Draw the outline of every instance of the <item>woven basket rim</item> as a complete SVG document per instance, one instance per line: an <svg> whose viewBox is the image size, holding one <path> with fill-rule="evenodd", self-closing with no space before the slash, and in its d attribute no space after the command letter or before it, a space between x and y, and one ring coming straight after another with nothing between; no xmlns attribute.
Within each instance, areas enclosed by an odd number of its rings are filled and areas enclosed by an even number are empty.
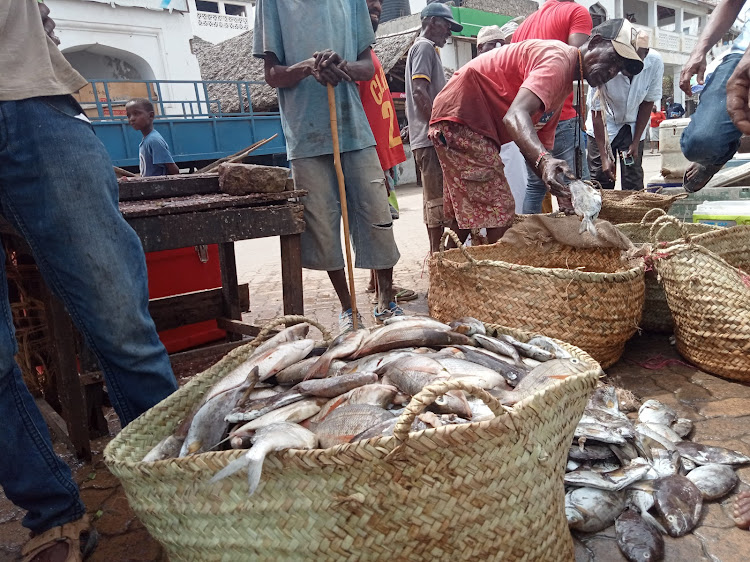
<svg viewBox="0 0 750 562"><path fill-rule="evenodd" d="M183 395L193 392L196 396L190 397L197 403L213 384L222 377L211 375L211 371L229 362L227 356L206 371L196 375L185 385L156 406L143 414L114 437L104 450L104 461L115 473L120 470L145 469L156 472L177 469L198 472L203 469L204 462L218 459L230 461L248 452L243 449L207 452L190 457L175 458L145 463L141 460L136 461L119 459L117 454L127 446L127 438L149 435L153 446L173 432L180 419L175 419L173 426L169 431L156 432L147 425L151 417L156 417L155 408L176 406ZM495 424L513 426L513 416L518 416L528 409L534 410L534 403L542 400L544 396L552 392L559 394L565 386L581 379L595 375L599 377L603 373L600 365L583 350L565 342L555 339L555 341L575 357L587 363L589 367L582 372L557 381L506 409L505 414L486 421L441 426L409 433L406 444L422 435L458 434ZM292 449L269 454L269 457L276 456L283 462L302 467L341 465L336 458L346 455L347 459L360 456L358 450L366 450L366 459L383 458L399 444L393 436L381 436L357 442L340 444L325 449L297 450ZM489 329L511 334L520 339L530 339L530 333L494 324L485 324ZM204 382L206 387L200 391L193 389Z"/></svg>

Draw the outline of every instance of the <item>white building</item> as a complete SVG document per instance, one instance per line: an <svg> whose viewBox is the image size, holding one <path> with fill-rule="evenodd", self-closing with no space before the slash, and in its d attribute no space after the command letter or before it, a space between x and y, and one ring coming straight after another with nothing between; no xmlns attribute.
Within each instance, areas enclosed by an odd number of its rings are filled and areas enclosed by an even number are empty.
<svg viewBox="0 0 750 562"><path fill-rule="evenodd" d="M253 28L255 7L255 0L187 0L194 35L215 44L227 40Z"/></svg>
<svg viewBox="0 0 750 562"><path fill-rule="evenodd" d="M193 33L190 16L187 12L187 0L46 0L57 26L55 31L61 41L60 48L68 61L87 79L165 80L179 80L192 81L201 79L198 63L190 48L190 43ZM195 87L191 84L166 84L161 87L161 100L195 99ZM176 113L182 110L176 103L163 108L165 113ZM140 84L143 93L134 90L122 93L145 96L145 85Z"/></svg>

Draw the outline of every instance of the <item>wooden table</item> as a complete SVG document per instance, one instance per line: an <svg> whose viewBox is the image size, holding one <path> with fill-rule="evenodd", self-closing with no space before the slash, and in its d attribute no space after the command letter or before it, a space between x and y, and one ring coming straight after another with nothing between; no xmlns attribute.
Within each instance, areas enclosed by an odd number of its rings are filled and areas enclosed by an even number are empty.
<svg viewBox="0 0 750 562"><path fill-rule="evenodd" d="M142 241L144 251L148 252L212 244L219 245L222 287L150 300L149 309L159 331L216 318L219 328L227 330L230 341L257 334L260 328L243 322L241 314L249 308L248 286L238 286L233 242L247 239L279 236L281 246L281 265L284 314L303 314L303 300L300 234L304 231L303 206L296 200L307 192L295 189L291 181L282 193L233 196L219 192L217 174L195 174L137 179L120 183L120 211ZM65 439L79 458L90 458L89 428L107 431L99 403L103 380L97 364L93 371L79 373L72 324L61 303L52 297L46 309L57 363L57 387L65 428L56 427L66 433ZM47 423L61 425L49 405L41 404Z"/></svg>

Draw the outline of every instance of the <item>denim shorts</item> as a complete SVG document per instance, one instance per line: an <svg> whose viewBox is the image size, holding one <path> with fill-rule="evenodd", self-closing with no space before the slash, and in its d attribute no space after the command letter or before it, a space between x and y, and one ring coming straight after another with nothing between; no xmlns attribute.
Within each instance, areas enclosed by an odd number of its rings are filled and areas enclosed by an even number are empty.
<svg viewBox="0 0 750 562"><path fill-rule="evenodd" d="M384 174L374 146L363 149L341 153L341 160L345 183L350 235L355 252L355 267L366 269L392 269L400 257L393 234L393 224L388 203ZM291 167L296 188L309 191L302 199L306 229L301 235L302 257L302 266L308 269L333 271L345 268L341 242L341 211L337 178L332 154L291 160Z"/></svg>

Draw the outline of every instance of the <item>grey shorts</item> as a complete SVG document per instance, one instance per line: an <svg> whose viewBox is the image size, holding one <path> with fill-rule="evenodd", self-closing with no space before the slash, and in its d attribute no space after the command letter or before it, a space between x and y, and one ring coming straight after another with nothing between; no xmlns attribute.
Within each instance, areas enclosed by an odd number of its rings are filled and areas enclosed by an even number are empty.
<svg viewBox="0 0 750 562"><path fill-rule="evenodd" d="M655 142L659 142L659 127L649 127L649 138L648 140Z"/></svg>
<svg viewBox="0 0 750 562"><path fill-rule="evenodd" d="M423 219L427 227L439 227L446 224L443 206L443 172L435 147L431 146L412 150L416 164L420 167L422 177L423 191Z"/></svg>
<svg viewBox="0 0 750 562"><path fill-rule="evenodd" d="M387 269L393 267L400 257L393 234L393 225L384 184L384 175L374 146L360 150L341 153L342 166L345 182L350 234L356 257L354 267L366 269ZM309 194L302 199L306 229L301 235L302 257L302 266L309 269L331 271L343 269L345 265L341 244L341 212L337 178L332 155L295 159L290 162L296 188L307 190Z"/></svg>

